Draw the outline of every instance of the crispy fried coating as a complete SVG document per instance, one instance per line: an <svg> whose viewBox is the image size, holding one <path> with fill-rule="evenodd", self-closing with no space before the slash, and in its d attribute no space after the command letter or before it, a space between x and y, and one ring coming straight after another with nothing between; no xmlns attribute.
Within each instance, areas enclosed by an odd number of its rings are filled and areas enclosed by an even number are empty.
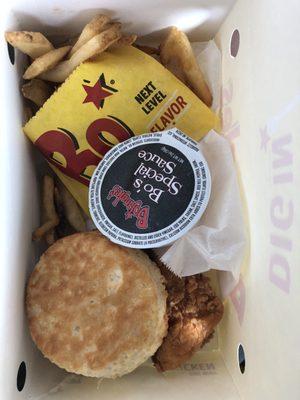
<svg viewBox="0 0 300 400"><path fill-rule="evenodd" d="M209 341L213 334L216 326L222 318L223 312L223 305L210 286L209 278L201 274L191 276L182 278L177 277L160 262L156 260L166 280L166 286L168 294L167 305L167 313L169 321L169 326L168 333L160 347L153 357L154 364L159 371L163 371L175 369L186 361L206 343Z"/></svg>

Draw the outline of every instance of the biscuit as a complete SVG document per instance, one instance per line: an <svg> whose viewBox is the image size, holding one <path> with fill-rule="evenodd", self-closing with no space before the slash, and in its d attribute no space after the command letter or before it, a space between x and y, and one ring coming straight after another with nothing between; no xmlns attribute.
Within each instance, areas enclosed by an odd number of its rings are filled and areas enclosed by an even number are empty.
<svg viewBox="0 0 300 400"><path fill-rule="evenodd" d="M119 246L111 242L98 232L77 233L59 240L44 253L35 268L28 282L26 297L26 306L30 331L34 341L45 357L60 367L70 372L87 376L113 378L129 373L153 355L160 345L167 331L166 302L166 294L163 278L156 264L152 262L144 252Z"/></svg>

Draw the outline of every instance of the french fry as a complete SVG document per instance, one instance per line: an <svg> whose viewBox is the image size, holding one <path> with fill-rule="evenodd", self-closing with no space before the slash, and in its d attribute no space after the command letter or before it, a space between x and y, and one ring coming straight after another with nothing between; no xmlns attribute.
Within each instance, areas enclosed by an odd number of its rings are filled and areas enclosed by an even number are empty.
<svg viewBox="0 0 300 400"><path fill-rule="evenodd" d="M57 186L55 187L54 196L56 209L60 219L60 221L59 225L55 228L55 232L57 237L60 238L70 235L76 232L74 228L71 226L66 217L62 202L62 197L60 192ZM59 185L61 185L60 182Z"/></svg>
<svg viewBox="0 0 300 400"><path fill-rule="evenodd" d="M64 213L65 216L70 225L78 232L82 232L86 231L86 228L85 221L82 214L79 206L76 201L70 193L65 187L64 185L60 185L59 188L59 192L62 205Z"/></svg>
<svg viewBox="0 0 300 400"><path fill-rule="evenodd" d="M33 111L32 108L27 105L26 104L23 110L24 112L24 123L26 123L31 119L33 115Z"/></svg>
<svg viewBox="0 0 300 400"><path fill-rule="evenodd" d="M43 55L52 50L53 50L53 46L49 40L42 34L38 32L18 31L14 31L10 32L6 32L5 37L6 41L19 50L28 55L33 59L35 59Z"/></svg>
<svg viewBox="0 0 300 400"><path fill-rule="evenodd" d="M111 24L109 28L101 33L95 36L86 43L75 52L71 58L65 61L60 62L55 68L40 75L41 78L52 82L63 82L72 72L78 65L87 60L103 52L104 51L121 37L120 29L122 25L119 23Z"/></svg>
<svg viewBox="0 0 300 400"><path fill-rule="evenodd" d="M47 71L55 67L65 56L71 48L71 46L65 46L55 49L54 49L43 55L35 59L32 63L26 70L23 76L24 79L30 79L34 78Z"/></svg>
<svg viewBox="0 0 300 400"><path fill-rule="evenodd" d="M54 199L56 208L59 215L63 214L63 208L61 195L59 190L57 186L55 186L54 193Z"/></svg>
<svg viewBox="0 0 300 400"><path fill-rule="evenodd" d="M97 35L92 38L75 53L73 55L70 59L76 66L85 61L96 56L104 51L121 37L121 33L120 31L121 27L121 23L114 23L109 25L108 29Z"/></svg>
<svg viewBox="0 0 300 400"><path fill-rule="evenodd" d="M194 92L206 105L210 107L212 103L212 96L203 76L202 72L196 60L188 38L184 33L175 27L172 27L167 36L160 47L160 57L164 66L169 69L180 79L185 78L185 82L189 85Z"/></svg>
<svg viewBox="0 0 300 400"><path fill-rule="evenodd" d="M75 63L73 63L70 58L70 60L63 61L59 63L56 67L40 75L40 78L51 82L61 83L65 81L66 79L72 72L76 67Z"/></svg>
<svg viewBox="0 0 300 400"><path fill-rule="evenodd" d="M28 99L35 103L37 106L41 107L49 97L50 97L53 92L53 88L45 82L39 79L32 79L31 81L23 85L21 89L23 96Z"/></svg>
<svg viewBox="0 0 300 400"><path fill-rule="evenodd" d="M48 246L51 246L55 241L55 232L53 228L52 230L48 231L45 236L45 240Z"/></svg>
<svg viewBox="0 0 300 400"><path fill-rule="evenodd" d="M142 51L149 55L159 55L159 49L151 46L135 44L134 46L141 50Z"/></svg>
<svg viewBox="0 0 300 400"><path fill-rule="evenodd" d="M53 229L54 226L56 226L54 222L54 221L50 220L52 221L47 221L44 223L33 232L32 239L33 241L37 241L44 237L47 232Z"/></svg>
<svg viewBox="0 0 300 400"><path fill-rule="evenodd" d="M71 50L69 56L70 57L81 47L86 43L92 38L103 31L110 20L110 17L107 16L102 14L99 14L94 17L83 29L78 39Z"/></svg>
<svg viewBox="0 0 300 400"><path fill-rule="evenodd" d="M136 40L137 39L137 35L133 34L129 35L125 35L123 36L112 45L111 48L116 48L128 45L132 45Z"/></svg>
<svg viewBox="0 0 300 400"><path fill-rule="evenodd" d="M34 241L42 238L46 233L50 231L59 224L59 218L56 212L54 201L54 181L52 177L45 175L43 180L42 201L42 215L45 222L33 232L32 238Z"/></svg>
<svg viewBox="0 0 300 400"><path fill-rule="evenodd" d="M159 55L155 54L153 54L149 55L161 64L161 61Z"/></svg>

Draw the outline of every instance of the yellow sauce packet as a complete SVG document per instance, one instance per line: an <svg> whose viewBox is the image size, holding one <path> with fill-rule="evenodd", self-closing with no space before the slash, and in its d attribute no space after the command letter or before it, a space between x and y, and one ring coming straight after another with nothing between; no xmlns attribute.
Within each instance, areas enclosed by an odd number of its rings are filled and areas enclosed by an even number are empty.
<svg viewBox="0 0 300 400"><path fill-rule="evenodd" d="M114 145L133 136L149 132L161 131L175 126L194 139L198 141L210 130L219 128L219 121L216 115L189 89L171 73L152 57L131 46L125 46L102 54L92 61L81 64L51 97L31 120L23 128L25 133L44 155L52 168L69 190L84 210L88 213L88 187L92 173L103 157Z"/></svg>

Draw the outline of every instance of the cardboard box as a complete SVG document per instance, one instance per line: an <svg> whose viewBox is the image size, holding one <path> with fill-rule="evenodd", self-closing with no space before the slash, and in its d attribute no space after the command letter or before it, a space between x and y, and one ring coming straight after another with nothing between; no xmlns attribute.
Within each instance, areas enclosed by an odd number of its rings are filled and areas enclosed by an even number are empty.
<svg viewBox="0 0 300 400"><path fill-rule="evenodd" d="M1 149L0 166L2 174L1 197L0 340L0 398L5 400L26 399L90 400L99 399L121 399L140 400L153 399L262 400L300 399L299 304L299 284L300 280L298 240L300 223L297 202L300 184L298 171L299 161L300 61L297 39L299 35L299 6L297 1L261 0L238 0L231 10L232 0L215 0L210 2L191 0L184 2L178 0L156 1L104 1L66 2L13 0L2 5L1 14L1 74L2 92L0 108L1 112ZM10 62L2 32L13 29L44 30L53 34L75 33L97 11L106 11L128 24L128 30L144 35L155 31L154 38L158 41L161 28L174 24L188 31L192 40L204 40L214 36L222 52L222 110L224 135L231 141L239 171L249 235L249 250L239 283L226 302L225 315L214 340L179 370L161 376L147 363L133 373L115 381L99 381L66 374L41 356L30 338L24 311L24 294L25 282L39 255L38 250L31 244L31 233L38 220L39 201L35 152L21 130L22 120L22 101L19 91L22 68L25 58L16 51L14 65ZM24 364L27 370L25 385L21 391L23 378ZM239 345L245 352L245 371L241 373L244 364Z"/></svg>

